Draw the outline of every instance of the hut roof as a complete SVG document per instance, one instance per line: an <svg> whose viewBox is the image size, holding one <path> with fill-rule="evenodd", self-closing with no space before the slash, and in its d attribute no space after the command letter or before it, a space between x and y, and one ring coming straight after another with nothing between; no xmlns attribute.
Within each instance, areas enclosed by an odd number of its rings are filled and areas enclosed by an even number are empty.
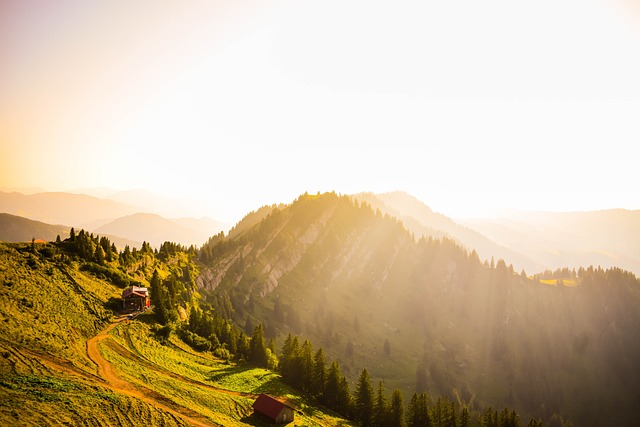
<svg viewBox="0 0 640 427"><path fill-rule="evenodd" d="M264 394L260 394L252 406L255 411L260 413L264 415L273 420L275 420L281 412L285 407L294 410L296 409L294 407L286 403L280 401L268 395Z"/></svg>

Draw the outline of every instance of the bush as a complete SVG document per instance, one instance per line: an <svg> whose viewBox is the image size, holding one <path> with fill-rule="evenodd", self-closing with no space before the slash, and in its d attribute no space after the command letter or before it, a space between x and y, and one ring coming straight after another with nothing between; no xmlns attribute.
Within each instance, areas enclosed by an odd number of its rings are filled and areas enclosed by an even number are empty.
<svg viewBox="0 0 640 427"><path fill-rule="evenodd" d="M166 342L169 338L172 331L172 329L171 325L166 325L157 329L156 334L156 335L162 342Z"/></svg>
<svg viewBox="0 0 640 427"><path fill-rule="evenodd" d="M130 278L122 272L116 269L99 265L95 263L84 263L80 268L81 271L87 271L92 273L98 277L103 278L109 281L113 284L122 288L127 288L130 284Z"/></svg>
<svg viewBox="0 0 640 427"><path fill-rule="evenodd" d="M228 349L224 346L221 346L216 348L213 352L214 356L225 360L231 360L232 356Z"/></svg>
<svg viewBox="0 0 640 427"><path fill-rule="evenodd" d="M178 335L183 341L194 349L198 351L211 351L212 345L210 341L190 331L183 327L178 330Z"/></svg>

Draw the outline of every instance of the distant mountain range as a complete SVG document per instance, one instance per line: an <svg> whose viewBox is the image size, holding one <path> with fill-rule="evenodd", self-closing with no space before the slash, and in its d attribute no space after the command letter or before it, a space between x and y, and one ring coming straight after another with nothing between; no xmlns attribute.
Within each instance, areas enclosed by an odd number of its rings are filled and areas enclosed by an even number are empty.
<svg viewBox="0 0 640 427"><path fill-rule="evenodd" d="M55 241L58 235L63 240L69 237L71 227L60 225L53 225L17 216L4 213L0 213L0 241L13 242L28 242L33 239L49 241ZM131 247L140 247L143 240L137 241L106 233L100 234L109 238L117 247L123 249L127 244Z"/></svg>
<svg viewBox="0 0 640 427"><path fill-rule="evenodd" d="M441 214L434 212L421 201L403 191L382 194L362 193L355 196L358 200L367 202L374 208L402 220L406 228L417 236L449 237L470 250L476 250L482 259L502 259L519 271L524 268L528 273L540 272L546 269L569 268L592 265L605 268L618 267L640 274L640 212L620 209L586 212L514 212L502 218L466 220L457 222Z"/></svg>
<svg viewBox="0 0 640 427"><path fill-rule="evenodd" d="M156 247L160 246L164 241L177 242L186 245L192 245L199 246L205 243L209 237L223 230L221 224L208 218L197 219L193 218L167 219L155 214L143 213L138 213L119 218L95 229L95 233L124 236L141 242L145 241Z"/></svg>
<svg viewBox="0 0 640 427"><path fill-rule="evenodd" d="M482 260L502 259L519 271L523 269L528 273L566 267L572 268L586 265L617 266L640 275L640 212L619 209L591 212L515 212L501 218L458 221L431 210L425 203L404 192L391 192L382 194L358 193L354 198L401 220L406 228L417 237L450 238L466 248L476 251ZM188 245L201 245L214 235L230 229L229 225L207 218L169 218L162 212L181 211L180 202L139 190L122 192L106 189L93 189L92 193L101 195L106 198L74 193L44 192L27 195L15 192L0 192L0 212L51 224L61 224L65 227L83 228L92 232L117 236L129 241L139 242L146 241L156 247L166 240ZM263 218L277 206L273 205L260 208L250 213L229 232L234 235ZM10 238L0 235L0 240Z"/></svg>
<svg viewBox="0 0 640 427"><path fill-rule="evenodd" d="M584 265L599 265L604 268L613 267L620 267L640 275L640 210L611 209L599 211L581 212L516 212L502 218L494 219L482 219L465 221L463 225L478 231L495 242L523 254L541 266L551 269Z"/></svg>
<svg viewBox="0 0 640 427"><path fill-rule="evenodd" d="M68 231L71 227L114 237L113 241L125 241L139 246L144 240L156 247L166 240L187 245L201 245L211 236L228 229L228 225L209 218L186 218L168 219L154 213L140 212L143 208L112 200L81 194L58 192L35 193L27 195L15 192L0 192L0 212L48 224L59 224ZM34 230L42 229L42 226L13 220L11 227L18 227L21 223L26 229L20 236L30 240ZM0 240L12 241L10 234L3 234L0 229ZM57 231L50 240L55 239Z"/></svg>
<svg viewBox="0 0 640 427"><path fill-rule="evenodd" d="M392 192L382 194L362 193L355 196L357 200L364 201L370 204L373 208L402 220L406 228L417 236L430 236L434 238L448 237L470 250L476 250L481 259L501 258L514 265L517 270L524 269L530 272L536 272L545 268L544 264L534 261L524 252L520 252L506 245L500 244L472 227L463 226L447 216L434 212L426 205L415 197L403 192Z"/></svg>

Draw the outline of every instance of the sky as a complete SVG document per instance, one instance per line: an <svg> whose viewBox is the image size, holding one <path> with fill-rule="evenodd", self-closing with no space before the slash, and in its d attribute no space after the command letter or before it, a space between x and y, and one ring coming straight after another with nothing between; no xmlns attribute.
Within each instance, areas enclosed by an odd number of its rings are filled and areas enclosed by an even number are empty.
<svg viewBox="0 0 640 427"><path fill-rule="evenodd" d="M0 187L69 191L82 188L144 189L168 196L197 199L202 213L222 221L235 221L261 205L293 201L299 194L332 191L339 193L407 191L440 213L459 218L497 214L505 209L548 210L640 209L637 147L640 133L640 5L636 0L440 1L181 1L1 0L0 5Z"/></svg>

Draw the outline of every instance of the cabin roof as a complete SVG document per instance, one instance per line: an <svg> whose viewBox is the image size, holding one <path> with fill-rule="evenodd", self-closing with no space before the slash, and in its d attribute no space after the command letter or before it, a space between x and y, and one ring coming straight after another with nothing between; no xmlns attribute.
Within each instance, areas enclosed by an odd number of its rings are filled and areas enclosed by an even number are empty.
<svg viewBox="0 0 640 427"><path fill-rule="evenodd" d="M133 297L146 298L146 295L141 293L136 292L132 292L123 297L124 298L129 298Z"/></svg>
<svg viewBox="0 0 640 427"><path fill-rule="evenodd" d="M148 293L148 289L145 287L140 287L133 285L122 291L122 298L126 298L131 296L146 297Z"/></svg>
<svg viewBox="0 0 640 427"><path fill-rule="evenodd" d="M280 401L268 395L264 394L260 394L256 400L252 405L254 410L270 418L275 420L284 408L288 408L294 410L294 407L286 403Z"/></svg>

